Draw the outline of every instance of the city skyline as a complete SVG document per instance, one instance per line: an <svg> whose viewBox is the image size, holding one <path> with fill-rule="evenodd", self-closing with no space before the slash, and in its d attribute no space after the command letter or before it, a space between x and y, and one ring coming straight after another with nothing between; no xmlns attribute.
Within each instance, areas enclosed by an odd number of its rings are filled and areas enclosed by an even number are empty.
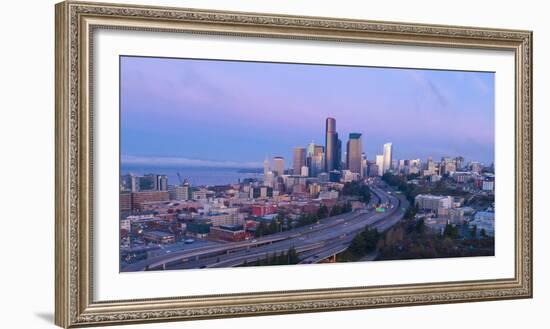
<svg viewBox="0 0 550 329"><path fill-rule="evenodd" d="M380 68L121 57L121 161L119 183L120 272L307 264L427 258L493 256L495 228L494 115L494 77L489 73L436 71Z"/></svg>
<svg viewBox="0 0 550 329"><path fill-rule="evenodd" d="M399 145L392 153L392 159L408 159L460 155L471 161L479 161L490 165L494 160L494 77L492 73L442 71L288 64L121 57L121 161L126 164L261 168L264 157L281 156L285 158L285 168L292 167L293 149L306 146L313 141L318 145L325 145L324 117L338 118L338 131L344 153L349 134L358 133L362 135L362 148L370 162L382 152L382 145L388 142ZM410 113L396 121L396 115L406 114L407 110L423 117L422 122L409 121ZM375 98L369 88L356 88L359 82L383 95ZM392 90L398 97L387 97ZM338 82L352 88L342 89ZM388 84L393 84L392 89L382 88ZM294 129L298 123L304 128ZM329 84L336 90L328 91ZM263 111L257 111L261 102ZM315 93L325 89L328 93ZM345 154L339 159L345 161Z"/></svg>
<svg viewBox="0 0 550 329"><path fill-rule="evenodd" d="M237 175L228 175L220 179L230 184L245 178L260 179L267 179L271 175L270 181L277 176L290 175L317 178L320 173L330 174L337 171L342 176L346 171L355 174L361 179L373 175L369 168L374 164L379 177L389 171L400 172L404 166L409 166L408 161L414 168L414 173L419 174L422 167L426 167L430 174L443 173L431 167L430 162L434 162L433 157L429 156L425 159L416 158L410 159L393 159L393 143L389 142L383 144L381 154L377 154L374 159L367 159L362 151L362 133L350 133L347 142L343 145L338 133L336 118L328 117L325 121L325 145L320 145L312 142L305 146L293 147L291 159L281 156L265 157L260 167L254 163L251 171L239 167L233 163L229 167L223 166L216 168L226 170L226 174L233 170ZM140 174L147 175L163 168L172 168L168 175L161 175L169 178L169 182L173 184L184 179L194 185L205 186L217 184L206 184L199 182L207 176L211 176L215 167L182 166L176 162L166 166L158 164L144 165L137 172L131 169L139 169L141 165L123 165L120 173L133 175ZM443 172L464 170L471 167L471 165L479 166L484 165L477 161L466 161L462 155L450 155L441 158L441 163L436 159L435 163L442 166ZM203 173L183 171L184 175L180 175L180 169L202 168ZM259 177L255 170L263 170L263 177ZM447 168L447 163L452 160L455 166ZM244 171L234 171L237 169L244 169ZM332 152L332 159L329 157ZM341 149L345 147L345 152ZM230 162L225 162L228 166Z"/></svg>

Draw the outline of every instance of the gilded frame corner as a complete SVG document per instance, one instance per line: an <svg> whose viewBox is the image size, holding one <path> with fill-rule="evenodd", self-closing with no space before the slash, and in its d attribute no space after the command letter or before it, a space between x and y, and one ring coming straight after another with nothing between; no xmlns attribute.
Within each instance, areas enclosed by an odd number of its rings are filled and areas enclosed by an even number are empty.
<svg viewBox="0 0 550 329"><path fill-rule="evenodd" d="M171 8L93 3L66 1L56 5L56 15L55 144L55 218L55 324L64 327L150 322L338 310L522 298L531 298L533 293L532 208L532 32L526 31L355 20ZM92 171L91 132L92 105L89 97L92 90L90 64L91 35L96 28L203 33L261 37L419 45L448 47L509 50L515 52L516 89L515 93L516 209L516 269L514 278L477 281L367 287L260 293L245 293L232 295L104 302L92 302L91 244L90 229L92 225L91 192Z"/></svg>

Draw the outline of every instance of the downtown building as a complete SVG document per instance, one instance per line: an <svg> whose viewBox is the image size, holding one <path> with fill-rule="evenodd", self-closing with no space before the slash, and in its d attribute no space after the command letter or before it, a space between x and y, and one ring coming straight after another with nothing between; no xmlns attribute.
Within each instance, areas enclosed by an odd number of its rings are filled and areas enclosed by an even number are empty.
<svg viewBox="0 0 550 329"><path fill-rule="evenodd" d="M384 155L376 155L375 165L378 172L377 174L378 176L382 176L384 173Z"/></svg>
<svg viewBox="0 0 550 329"><path fill-rule="evenodd" d="M122 193L120 194L121 204L121 210L127 210L123 208L125 208L129 203L131 211L142 211L145 205L149 203L162 202L169 201L170 197L168 191L144 191L140 192Z"/></svg>
<svg viewBox="0 0 550 329"><path fill-rule="evenodd" d="M308 168L308 177L317 177L320 173L324 172L325 166L325 147L321 145L315 145L312 141L308 146L307 150L306 165Z"/></svg>
<svg viewBox="0 0 550 329"><path fill-rule="evenodd" d="M306 148L302 147L295 147L293 150L293 174L296 175L301 175L302 173L302 167L306 167Z"/></svg>
<svg viewBox="0 0 550 329"><path fill-rule="evenodd" d="M346 162L346 166L349 171L355 174L359 174L360 177L363 176L363 155L362 148L363 150L362 141L362 137L361 133L349 133L349 139L347 143Z"/></svg>
<svg viewBox="0 0 550 329"><path fill-rule="evenodd" d="M146 191L168 191L168 179L167 175L147 174L142 176L138 176L130 173L130 174L120 176L120 187L121 191L135 192Z"/></svg>
<svg viewBox="0 0 550 329"><path fill-rule="evenodd" d="M385 143L383 147L383 171L382 169L383 174L391 170L392 164L392 143Z"/></svg>
<svg viewBox="0 0 550 329"><path fill-rule="evenodd" d="M191 186L187 183L184 184L180 186L173 186L169 188L169 194L170 200L174 200L183 201L190 200L192 197L192 190Z"/></svg>
<svg viewBox="0 0 550 329"><path fill-rule="evenodd" d="M336 130L336 120L330 117L326 119L325 140L325 171L329 173L336 170L339 170L341 166L341 142L338 137L338 134Z"/></svg>
<svg viewBox="0 0 550 329"><path fill-rule="evenodd" d="M272 170L277 176L281 176L284 175L285 164L284 159L284 158L280 156L275 156L277 157L273 157L272 162Z"/></svg>

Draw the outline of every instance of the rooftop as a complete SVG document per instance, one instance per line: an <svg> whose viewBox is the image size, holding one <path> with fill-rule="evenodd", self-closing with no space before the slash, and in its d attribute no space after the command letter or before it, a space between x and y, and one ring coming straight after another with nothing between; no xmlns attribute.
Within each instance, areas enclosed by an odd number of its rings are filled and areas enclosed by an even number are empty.
<svg viewBox="0 0 550 329"><path fill-rule="evenodd" d="M149 231L144 233L147 235L149 235L162 238L163 237L171 237L174 235L171 233L160 231Z"/></svg>
<svg viewBox="0 0 550 329"><path fill-rule="evenodd" d="M424 194L420 194L416 196L415 199L418 198L422 198L435 200L444 199L448 198L450 196L436 195Z"/></svg>

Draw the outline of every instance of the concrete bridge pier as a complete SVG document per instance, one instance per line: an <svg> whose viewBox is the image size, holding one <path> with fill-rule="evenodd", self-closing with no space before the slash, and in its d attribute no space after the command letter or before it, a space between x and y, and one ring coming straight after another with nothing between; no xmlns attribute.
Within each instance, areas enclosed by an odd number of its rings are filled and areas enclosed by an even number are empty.
<svg viewBox="0 0 550 329"><path fill-rule="evenodd" d="M327 257L320 261L320 263L336 263L336 254L334 254L332 255Z"/></svg>

